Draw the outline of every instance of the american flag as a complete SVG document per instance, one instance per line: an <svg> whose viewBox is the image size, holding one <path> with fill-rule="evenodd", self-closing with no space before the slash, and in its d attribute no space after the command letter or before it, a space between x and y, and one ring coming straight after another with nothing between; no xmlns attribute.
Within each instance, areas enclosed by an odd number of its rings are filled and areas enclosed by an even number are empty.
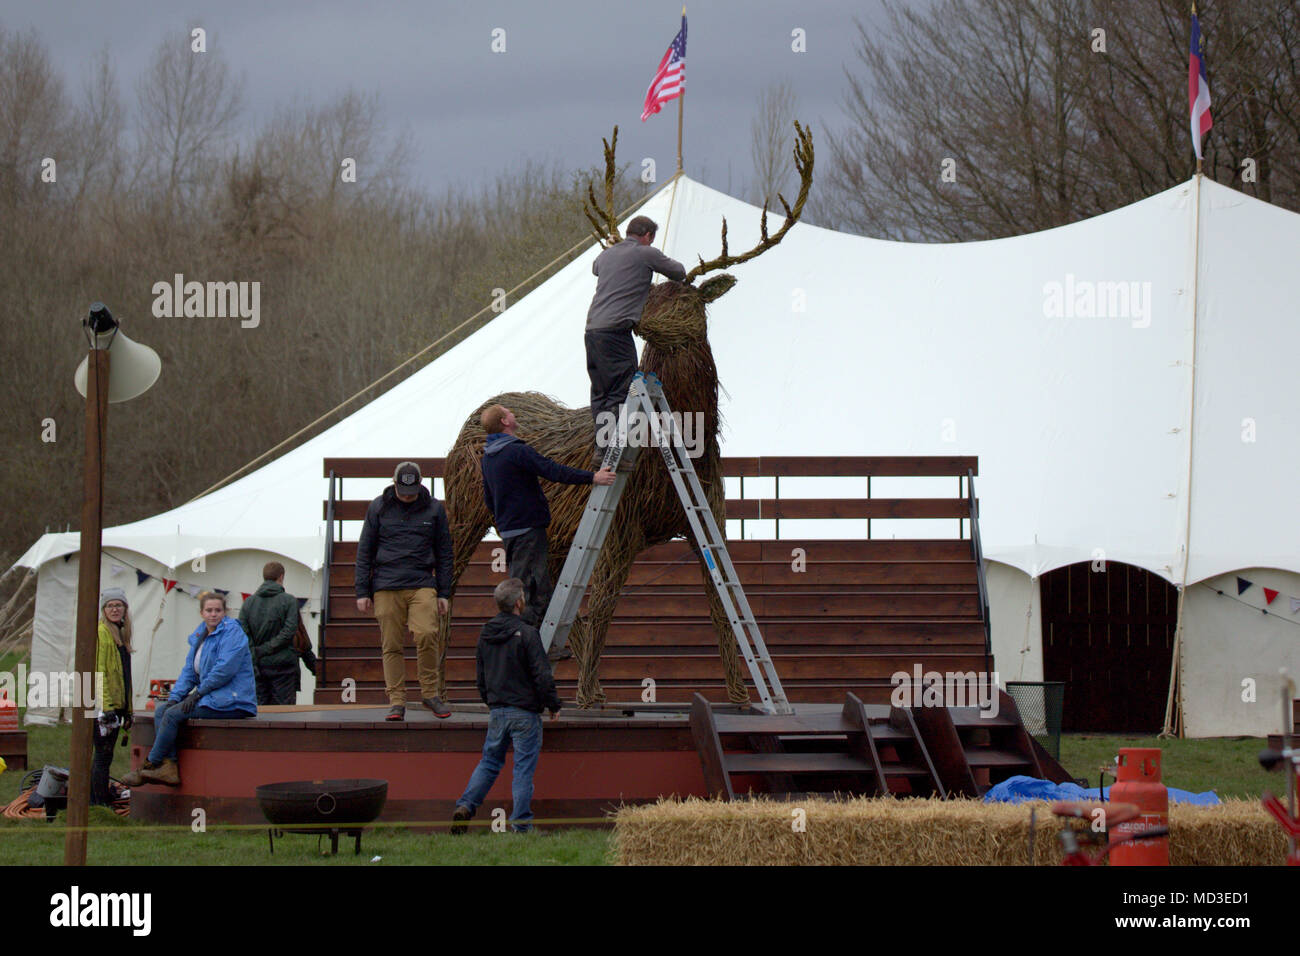
<svg viewBox="0 0 1300 956"><path fill-rule="evenodd" d="M663 104L682 95L684 88L684 60L686 52L687 20L683 13L680 30L665 53L651 82L645 98L641 120L646 121L650 116L659 112Z"/></svg>
<svg viewBox="0 0 1300 956"><path fill-rule="evenodd" d="M1210 111L1210 93L1204 64L1201 58L1201 35L1197 16L1193 12L1191 24L1191 38L1188 85L1190 116L1190 127L1196 156L1198 160L1202 160L1202 137L1213 126Z"/></svg>

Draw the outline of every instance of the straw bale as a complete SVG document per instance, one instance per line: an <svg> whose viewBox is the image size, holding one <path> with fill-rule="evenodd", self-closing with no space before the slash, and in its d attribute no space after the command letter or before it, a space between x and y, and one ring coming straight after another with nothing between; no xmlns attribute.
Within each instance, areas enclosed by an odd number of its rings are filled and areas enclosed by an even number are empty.
<svg viewBox="0 0 1300 956"><path fill-rule="evenodd" d="M622 808L616 813L610 860L627 865L1028 865L1031 807L1036 813L1033 865L1059 865L1062 854L1057 836L1062 826L1047 803L1006 804L967 799L896 799L887 797L783 802L759 798L728 803L695 798L661 800L654 804ZM1170 813L1172 865L1243 865L1282 864L1286 851L1285 839L1276 823L1253 801L1231 800L1214 807L1174 805ZM795 831L796 809L806 813L805 832Z"/></svg>

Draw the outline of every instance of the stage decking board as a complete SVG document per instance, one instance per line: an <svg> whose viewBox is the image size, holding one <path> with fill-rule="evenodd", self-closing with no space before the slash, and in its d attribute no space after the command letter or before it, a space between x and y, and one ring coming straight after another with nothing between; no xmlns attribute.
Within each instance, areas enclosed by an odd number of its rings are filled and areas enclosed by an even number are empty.
<svg viewBox="0 0 1300 956"><path fill-rule="evenodd" d="M192 721L182 732L179 744L182 787L145 786L132 792L132 817L148 821L189 825L195 808L203 808L210 822L265 823L253 795L257 786L280 781L370 777L389 780L388 801L380 820L445 825L479 758L489 722L484 707L440 720L422 708L408 707L406 723L384 722L385 707L280 709L243 721ZM700 762L684 707L681 713L643 712L632 718L610 709L607 716L567 716L554 721L544 717L543 750L535 778L534 814L539 819L599 822L620 803L642 803L670 794L704 796L705 790ZM509 809L511 762L510 757L478 818L486 819L494 806ZM137 722L132 741L133 765L141 763L153 741L152 719L146 716Z"/></svg>

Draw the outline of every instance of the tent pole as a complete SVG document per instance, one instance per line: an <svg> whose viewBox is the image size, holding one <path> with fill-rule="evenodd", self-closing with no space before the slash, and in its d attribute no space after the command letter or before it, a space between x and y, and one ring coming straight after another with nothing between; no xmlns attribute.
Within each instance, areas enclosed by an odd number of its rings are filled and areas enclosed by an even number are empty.
<svg viewBox="0 0 1300 956"><path fill-rule="evenodd" d="M1201 184L1203 177L1198 164L1198 170L1194 179L1194 235L1192 317L1192 359L1190 375L1188 430L1188 445L1184 540L1181 582L1177 604L1176 625L1171 663L1171 670L1164 725L1160 737L1182 737L1183 731L1181 664L1181 647L1184 628L1184 615L1190 560L1191 517L1195 402L1196 398L1195 379L1197 360L1197 323L1199 307L1199 275Z"/></svg>

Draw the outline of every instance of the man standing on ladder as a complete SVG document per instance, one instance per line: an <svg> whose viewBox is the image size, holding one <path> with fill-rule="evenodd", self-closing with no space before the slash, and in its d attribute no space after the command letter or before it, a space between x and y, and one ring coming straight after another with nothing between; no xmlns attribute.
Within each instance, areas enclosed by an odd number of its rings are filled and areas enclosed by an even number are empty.
<svg viewBox="0 0 1300 956"><path fill-rule="evenodd" d="M493 516L497 532L505 544L509 577L521 580L525 589L525 608L520 617L529 625L539 628L551 598L553 589L548 567L548 545L547 528L551 519L549 506L537 479L544 478L555 483L609 485L615 480L615 473L607 468L594 472L569 467L546 458L516 436L517 422L513 413L502 405L493 405L482 411L481 422L487 435L481 466L485 503Z"/></svg>
<svg viewBox="0 0 1300 956"><path fill-rule="evenodd" d="M639 323L655 271L678 282L686 279L686 271L681 263L668 257L652 245L657 231L657 224L647 216L636 216L628 223L626 239L607 248L598 255L591 269L598 278L597 287L589 309L585 334L587 364L591 385L591 407L597 434L596 459L599 464L603 454L600 436L604 425L606 435L613 434L612 428L637 368L637 355L631 330Z"/></svg>

